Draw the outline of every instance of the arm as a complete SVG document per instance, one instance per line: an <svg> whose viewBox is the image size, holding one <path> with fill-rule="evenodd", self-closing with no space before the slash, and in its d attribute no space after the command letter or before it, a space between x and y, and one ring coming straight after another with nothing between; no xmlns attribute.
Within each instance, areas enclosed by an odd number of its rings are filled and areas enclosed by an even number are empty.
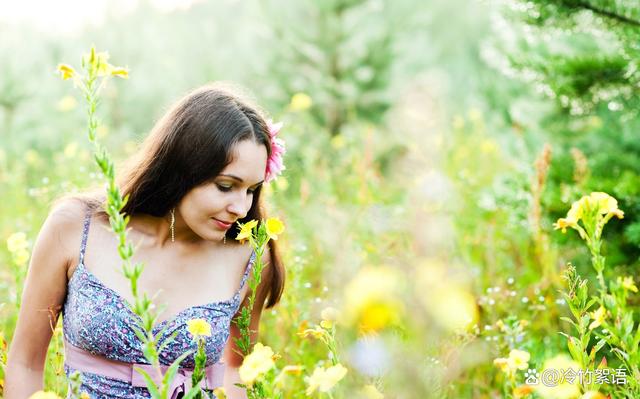
<svg viewBox="0 0 640 399"><path fill-rule="evenodd" d="M228 399L247 399L247 395L245 389L235 386L234 383L241 383L238 370L243 361L243 356L239 354L240 351L235 344L235 339L240 337L240 332L236 324L232 321L229 338L223 354L224 361L226 365L224 381L224 386ZM260 284L257 291L254 306L251 313L250 334L250 339L252 347L256 343L258 339L260 319L263 305L267 296L267 291L266 287L270 277L269 262L270 264L270 253L267 246L263 255L262 261L265 266L262 271ZM239 310L248 305L250 292L248 289ZM234 317L234 319L238 316L238 312Z"/></svg>
<svg viewBox="0 0 640 399"><path fill-rule="evenodd" d="M69 237L76 237L70 232L77 231L77 223L81 224L83 212L81 207L75 203L65 203L51 212L38 235L33 249L22 296L22 303L20 308L16 327L9 350L6 368L6 382L4 394L6 399L23 399L43 388L43 375L48 346L66 294L67 272L70 261ZM78 216L79 220L72 220Z"/></svg>

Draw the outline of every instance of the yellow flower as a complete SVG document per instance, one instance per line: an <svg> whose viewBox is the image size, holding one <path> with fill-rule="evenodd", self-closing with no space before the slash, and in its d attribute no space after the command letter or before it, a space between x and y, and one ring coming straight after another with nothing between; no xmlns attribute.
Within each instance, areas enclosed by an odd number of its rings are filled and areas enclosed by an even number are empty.
<svg viewBox="0 0 640 399"><path fill-rule="evenodd" d="M235 239L241 241L249 238L252 234L252 229L258 224L257 220L251 220L241 226L241 230Z"/></svg>
<svg viewBox="0 0 640 399"><path fill-rule="evenodd" d="M615 214L619 212L622 213L618 208L618 204L616 199L606 193L602 192L594 192L590 194L590 199L592 206L597 207L599 213L604 214L614 213ZM620 214L619 218L623 218Z"/></svg>
<svg viewBox="0 0 640 399"><path fill-rule="evenodd" d="M266 232L269 237L274 240L277 240L279 234L281 234L284 230L284 225L278 218L272 217L267 219L265 224L266 228Z"/></svg>
<svg viewBox="0 0 640 399"><path fill-rule="evenodd" d="M302 371L304 370L304 366L300 365L288 365L283 368L282 372L286 374L293 375L301 375Z"/></svg>
<svg viewBox="0 0 640 399"><path fill-rule="evenodd" d="M188 327L188 331L195 337L205 336L210 337L211 335L211 326L206 320L202 319L192 319L187 322Z"/></svg>
<svg viewBox="0 0 640 399"><path fill-rule="evenodd" d="M572 227L576 224L575 222L571 222L568 218L559 218L556 223L552 224L555 230L561 229L562 233L566 233L567 226L568 227Z"/></svg>
<svg viewBox="0 0 640 399"><path fill-rule="evenodd" d="M126 79L130 78L129 77L129 71L127 68L119 67L114 67L111 71L111 75L114 76Z"/></svg>
<svg viewBox="0 0 640 399"><path fill-rule="evenodd" d="M440 260L436 258L423 259L417 266L416 276L413 280L416 291L422 293L419 297L425 310L441 328L453 332L465 329L474 324L480 318L476 299L467 287L449 276L446 265Z"/></svg>
<svg viewBox="0 0 640 399"><path fill-rule="evenodd" d="M306 391L306 395L310 395L317 390L320 392L327 392L331 390L335 384L343 378L347 374L347 369L340 364L335 365L326 369L322 367L317 367L309 378L308 381L308 387Z"/></svg>
<svg viewBox="0 0 640 399"><path fill-rule="evenodd" d="M274 367L275 363L273 359L274 354L271 348L260 343L256 343L251 354L247 355L239 369L239 374L243 383L249 386L253 385L254 382Z"/></svg>
<svg viewBox="0 0 640 399"><path fill-rule="evenodd" d="M327 337L327 332L323 330L318 328L319 329L307 329L301 332L298 332L297 335L304 338L308 337L312 337L318 339L323 340Z"/></svg>
<svg viewBox="0 0 640 399"><path fill-rule="evenodd" d="M286 377L290 375L297 376L301 375L303 370L304 370L304 366L300 365L286 365L274 380L274 384L277 386L282 387L285 385L285 381Z"/></svg>
<svg viewBox="0 0 640 399"><path fill-rule="evenodd" d="M89 395L86 391L83 391L80 396L80 399L91 399Z"/></svg>
<svg viewBox="0 0 640 399"><path fill-rule="evenodd" d="M554 225L554 229L562 229L562 233L566 232L566 228L570 227L575 229L581 231L578 225L578 221L582 220L584 224L586 220L591 220L592 215L596 215L599 221L602 216L608 219L615 216L621 219L624 217L624 212L618 208L618 204L616 199L608 194L603 192L592 192L590 195L581 197L581 199L573 203L568 213L566 218L559 219Z"/></svg>
<svg viewBox="0 0 640 399"><path fill-rule="evenodd" d="M56 393L50 392L46 392L41 390L41 391L36 392L29 397L29 399L60 399L60 398Z"/></svg>
<svg viewBox="0 0 640 399"><path fill-rule="evenodd" d="M22 249L15 252L13 258L14 262L18 265L23 265L27 263L30 257L29 253L26 249Z"/></svg>
<svg viewBox="0 0 640 399"><path fill-rule="evenodd" d="M501 371L506 372L508 372L512 369L509 367L509 363L507 358L495 358L493 362L494 366L498 367Z"/></svg>
<svg viewBox="0 0 640 399"><path fill-rule="evenodd" d="M456 284L449 283L449 284L434 288L428 295L423 298L424 305L440 326L448 330L453 331L466 328L476 322L479 318L479 314L475 297L467 290Z"/></svg>
<svg viewBox="0 0 640 399"><path fill-rule="evenodd" d="M587 391L582 395L580 399L607 399L607 396L606 396L601 393L597 391Z"/></svg>
<svg viewBox="0 0 640 399"><path fill-rule="evenodd" d="M546 361L541 370L554 370L558 372L558 379L553 381L553 384L547 384L541 383L536 386L536 393L546 399L576 399L580 396L579 378L575 378L571 384L561 373L571 368L576 374L581 368L581 366L566 355L559 355Z"/></svg>
<svg viewBox="0 0 640 399"><path fill-rule="evenodd" d="M59 64L57 68L57 70L61 75L62 79L65 80L72 78L75 76L76 72L72 66L65 64Z"/></svg>
<svg viewBox="0 0 640 399"><path fill-rule="evenodd" d="M321 316L322 320L320 323L321 327L325 328L326 329L331 329L333 326L338 317L338 311L334 308L330 307L326 307L321 313Z"/></svg>
<svg viewBox="0 0 640 399"><path fill-rule="evenodd" d="M304 93L301 92L293 94L289 107L293 111L303 111L309 109L312 105L312 101L311 97Z"/></svg>
<svg viewBox="0 0 640 399"><path fill-rule="evenodd" d="M514 349L510 351L509 358L514 368L522 370L527 369L528 366L528 362L530 358L530 354L525 351Z"/></svg>
<svg viewBox="0 0 640 399"><path fill-rule="evenodd" d="M566 233L566 228L569 227L574 228L582 217L583 209L582 205L583 201L582 199L573 203L570 209L567 214L567 217L558 219L556 223L553 225L554 229L562 229L562 233Z"/></svg>
<svg viewBox="0 0 640 399"><path fill-rule="evenodd" d="M488 139L486 139L481 142L480 148L483 153L493 153L498 149L497 145L495 141Z"/></svg>
<svg viewBox="0 0 640 399"><path fill-rule="evenodd" d="M72 96L64 96L63 98L58 101L57 106L58 110L62 112L66 112L72 110L77 106L77 102L75 98Z"/></svg>
<svg viewBox="0 0 640 399"><path fill-rule="evenodd" d="M528 362L530 358L530 354L525 351L514 349L510 351L508 358L498 358L494 359L494 365L504 372L508 374L513 374L517 369L523 370L528 367Z"/></svg>
<svg viewBox="0 0 640 399"><path fill-rule="evenodd" d="M25 153L25 158L28 164L34 165L40 162L41 159L38 152L32 149L28 149Z"/></svg>
<svg viewBox="0 0 640 399"><path fill-rule="evenodd" d="M110 74L113 68L108 62L109 56L108 52L101 52L97 53L95 66L97 71L97 76L105 76Z"/></svg>
<svg viewBox="0 0 640 399"><path fill-rule="evenodd" d="M379 392L377 388L373 385L369 384L369 385L364 386L361 391L361 396L366 399L382 399L384 398L383 394Z"/></svg>
<svg viewBox="0 0 640 399"><path fill-rule="evenodd" d="M342 148L346 145L346 141L343 135L341 134L336 134L330 141L331 146L336 149L338 149Z"/></svg>
<svg viewBox="0 0 640 399"><path fill-rule="evenodd" d="M227 399L227 397L226 392L224 387L219 387L215 389L214 388L213 392L218 399Z"/></svg>
<svg viewBox="0 0 640 399"><path fill-rule="evenodd" d="M366 267L361 269L345 290L346 294L345 303L345 319L357 325L362 331L378 331L390 324L394 324L400 321L403 311L403 304L398 299L397 293L400 282L400 276L393 269L386 267Z"/></svg>
<svg viewBox="0 0 640 399"><path fill-rule="evenodd" d="M389 301L388 302L370 303L362 310L359 326L362 331L367 332L375 332L381 330L397 321L397 304L393 302Z"/></svg>
<svg viewBox="0 0 640 399"><path fill-rule="evenodd" d="M599 327L604 321L606 316L606 310L604 307L600 306L598 310L594 312L591 312L591 316L593 320L593 322L589 325L589 329L592 330L595 328Z"/></svg>
<svg viewBox="0 0 640 399"><path fill-rule="evenodd" d="M577 222L581 217L582 219L583 207L581 201L577 201L572 204L572 205L568 213L567 214L567 221L572 224Z"/></svg>
<svg viewBox="0 0 640 399"><path fill-rule="evenodd" d="M513 390L513 394L514 398L519 399L524 397L530 394L534 391L534 387L531 385L520 385L522 386L515 387Z"/></svg>
<svg viewBox="0 0 640 399"><path fill-rule="evenodd" d="M71 159L75 157L77 153L79 147L77 142L75 141L71 141L65 148L63 152L64 152L65 157L69 158Z"/></svg>
<svg viewBox="0 0 640 399"><path fill-rule="evenodd" d="M96 52L95 47L92 47L89 53L83 56L83 67L88 67L88 69L98 77L110 75L114 69L114 66L108 63L109 56L109 52Z"/></svg>
<svg viewBox="0 0 640 399"><path fill-rule="evenodd" d="M604 192L593 192L588 196L584 196L579 200L580 214L579 218L583 216L585 212L595 212L601 215L612 215L622 219L625 214L618 208L618 204L616 199Z"/></svg>
<svg viewBox="0 0 640 399"><path fill-rule="evenodd" d="M8 237L7 242L7 246L9 251L13 253L27 248L28 244L26 239L27 237L24 232L17 232Z"/></svg>
<svg viewBox="0 0 640 399"><path fill-rule="evenodd" d="M286 191L289 186L288 180L283 176L279 176L279 178L275 180L275 184L278 190L281 191ZM268 187L270 187L270 185L265 186Z"/></svg>
<svg viewBox="0 0 640 399"><path fill-rule="evenodd" d="M622 286L624 289L637 293L638 289L634 282L634 280L632 276L625 276L624 278L618 277L617 280L618 284Z"/></svg>

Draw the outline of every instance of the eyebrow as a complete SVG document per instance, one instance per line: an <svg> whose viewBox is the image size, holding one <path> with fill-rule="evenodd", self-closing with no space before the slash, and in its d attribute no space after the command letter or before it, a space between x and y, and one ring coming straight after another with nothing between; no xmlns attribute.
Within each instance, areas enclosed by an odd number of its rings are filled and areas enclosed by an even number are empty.
<svg viewBox="0 0 640 399"><path fill-rule="evenodd" d="M234 175L226 174L220 174L220 176L224 176L232 178L242 183L244 181L241 178ZM265 181L263 180L253 185L256 186L261 184Z"/></svg>

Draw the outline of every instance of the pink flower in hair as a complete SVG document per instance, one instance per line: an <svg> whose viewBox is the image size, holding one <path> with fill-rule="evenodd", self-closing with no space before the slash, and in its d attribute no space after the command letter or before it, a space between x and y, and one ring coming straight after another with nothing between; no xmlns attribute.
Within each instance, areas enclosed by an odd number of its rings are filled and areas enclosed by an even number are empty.
<svg viewBox="0 0 640 399"><path fill-rule="evenodd" d="M267 162L265 177L265 183L275 179L277 175L281 174L281 171L286 169L283 163L283 157L285 150L284 141L281 139L276 137L283 125L282 121L274 124L272 120L268 120L267 123L271 146L271 154Z"/></svg>

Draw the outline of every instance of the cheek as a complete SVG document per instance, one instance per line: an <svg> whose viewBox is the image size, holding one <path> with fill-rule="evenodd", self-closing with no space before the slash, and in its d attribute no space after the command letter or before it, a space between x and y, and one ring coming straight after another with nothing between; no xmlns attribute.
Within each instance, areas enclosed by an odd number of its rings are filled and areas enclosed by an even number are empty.
<svg viewBox="0 0 640 399"><path fill-rule="evenodd" d="M225 193L220 191L215 187L207 187L206 189L202 189L195 193L194 203L199 209L210 210L216 210L211 208L217 208L224 205L225 199L226 201Z"/></svg>
<svg viewBox="0 0 640 399"><path fill-rule="evenodd" d="M181 204L184 211L183 213L191 219L199 217L197 215L204 211L206 212L217 199L215 191L211 189L195 188L184 197Z"/></svg>

